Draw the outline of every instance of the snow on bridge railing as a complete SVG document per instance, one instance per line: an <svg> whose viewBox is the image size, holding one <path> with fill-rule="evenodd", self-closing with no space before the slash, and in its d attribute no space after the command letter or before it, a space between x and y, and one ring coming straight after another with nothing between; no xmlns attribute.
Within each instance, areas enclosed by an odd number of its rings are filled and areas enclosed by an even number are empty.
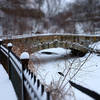
<svg viewBox="0 0 100 100"><path fill-rule="evenodd" d="M0 49L1 49L2 53L4 53L5 56L5 55L8 61L7 63L9 63L9 59L12 63L17 72L17 71L21 79L21 70L22 70L22 66L20 60L18 59L18 57L15 56L14 53L11 51L12 46L11 45L9 45L9 42L7 47L3 45L0 46L1 48ZM10 70L8 65L8 72L10 72ZM7 48L7 47L9 47ZM4 62L4 63L6 63ZM9 64L8 64L9 65ZM6 65L7 66L7 65Z"/></svg>
<svg viewBox="0 0 100 100"><path fill-rule="evenodd" d="M29 33L27 34L23 34L15 35L9 34L11 35L6 35L0 36L0 38L5 39L17 39L26 38L35 37L42 36L40 37L47 36L78 36L91 37L100 37L100 35L98 34L92 34L84 33L86 34L81 34L75 33L77 34L67 33L51 33L37 34ZM100 33L100 32L99 31L99 33Z"/></svg>
<svg viewBox="0 0 100 100"><path fill-rule="evenodd" d="M50 92L46 92L44 87L45 86L41 84L39 79L36 79L36 77L30 70L26 69L25 68L24 74L25 78L24 76L25 79L24 84L26 89L30 94L30 98L33 100L36 98L38 99L36 100L52 100L52 98L50 94Z"/></svg>
<svg viewBox="0 0 100 100"><path fill-rule="evenodd" d="M24 52L25 53L22 53L20 58L15 55L11 50L13 45L10 42L7 47L3 45L2 41L0 39L0 61L4 66L9 75L10 80L11 80L14 87L16 93L18 97L18 100L35 100L33 99L40 100L52 100L52 96L51 96L50 92L46 91L45 87L43 87L45 86L41 84L39 79L37 79L35 75L28 69L28 65L29 57L28 53Z"/></svg>
<svg viewBox="0 0 100 100"><path fill-rule="evenodd" d="M47 92L44 87L45 86L41 84L39 79L37 79L35 75L34 76L33 72L31 72L28 68L29 54L27 52L23 52L20 57L21 58L23 73L22 71L23 80L22 85L23 83L23 95L27 93L28 94L30 95L28 97L27 95L27 100L35 100L33 99L40 100L52 100L52 97L50 93L51 92Z"/></svg>

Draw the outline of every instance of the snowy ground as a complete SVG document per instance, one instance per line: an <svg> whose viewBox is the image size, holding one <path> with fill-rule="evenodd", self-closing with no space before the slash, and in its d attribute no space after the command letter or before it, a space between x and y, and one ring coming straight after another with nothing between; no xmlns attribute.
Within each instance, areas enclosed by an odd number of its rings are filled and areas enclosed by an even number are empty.
<svg viewBox="0 0 100 100"><path fill-rule="evenodd" d="M9 79L8 75L1 64L0 65L0 100L17 100L17 98L14 90L11 82Z"/></svg>
<svg viewBox="0 0 100 100"><path fill-rule="evenodd" d="M68 71L69 67L71 67L71 69L66 78L62 86L64 86L68 80L70 80L73 75L77 72L78 68L80 68L81 67L81 69L80 70L72 80L76 83L88 88L95 91L100 94L100 56L96 54L92 54L90 55L89 53L84 56L85 57L75 58L64 58L64 56L67 52L68 55L70 52L70 50L66 50L62 48L55 48L51 49L46 49L35 53L31 56L38 74L38 78L45 83L45 84L50 85L51 82L58 82L59 78L62 80L59 82L60 84L64 77L58 74L58 72L60 72L64 74L65 76ZM92 98L91 98L77 90L78 89L72 88L75 95L76 100L92 100ZM46 52L52 52L52 54L45 54L43 53L48 53ZM68 89L69 84L67 84L65 90ZM98 42L96 47L94 48L98 47L99 44L100 46L100 42ZM85 60L85 64L82 63L84 63ZM81 66L83 64L82 68ZM36 60L37 57L37 62Z"/></svg>

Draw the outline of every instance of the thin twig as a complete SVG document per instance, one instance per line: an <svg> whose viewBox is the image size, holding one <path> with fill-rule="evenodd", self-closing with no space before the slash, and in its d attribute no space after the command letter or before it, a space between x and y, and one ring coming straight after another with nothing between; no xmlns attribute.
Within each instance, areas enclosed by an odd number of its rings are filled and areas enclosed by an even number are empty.
<svg viewBox="0 0 100 100"><path fill-rule="evenodd" d="M79 68L74 74L71 78L70 80L72 80L78 73L83 66L86 62L89 57L90 57L91 53L90 53L83 63L81 65ZM68 83L68 82L61 88L64 89L65 87Z"/></svg>

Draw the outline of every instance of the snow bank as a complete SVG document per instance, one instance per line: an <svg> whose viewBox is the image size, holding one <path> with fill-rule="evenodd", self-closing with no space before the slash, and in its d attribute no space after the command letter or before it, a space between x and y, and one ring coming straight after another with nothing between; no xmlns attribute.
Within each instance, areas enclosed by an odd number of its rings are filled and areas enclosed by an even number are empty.
<svg viewBox="0 0 100 100"><path fill-rule="evenodd" d="M46 51L47 52L51 52L55 53L59 55L64 55L72 53L71 52L71 50L69 49L60 48L58 47L59 48L55 48L45 49L38 52L40 53Z"/></svg>
<svg viewBox="0 0 100 100"><path fill-rule="evenodd" d="M42 81L46 83L45 84L49 85L52 82L57 82L61 77L58 73L58 72L62 72L65 75L69 67L70 66L71 66L71 70L69 75L67 77L64 83L66 83L75 72L77 68L78 67L82 64L87 57L88 57L89 53L87 54L83 57L78 58L62 59L55 59L53 58L48 60L48 63L44 63L42 62L38 64L34 64L34 65L37 70L37 75L38 73L37 77ZM73 79L74 82L88 88L89 89L93 90L98 93L100 94L100 73L99 75L100 71L100 56L98 56L95 54L91 54L86 62L82 67L78 73ZM75 94L76 100L94 100L83 93L74 88L73 87L73 91ZM53 52L53 51L59 55L61 56L62 55L66 53L66 50L64 49L55 48L53 49L49 49L45 51ZM46 59L50 57L50 55L42 54L41 55L45 58L46 56ZM40 53L46 50L44 50L37 52L37 56L38 55L39 55L38 53ZM70 85L68 84L65 89ZM55 55L53 54L52 54L51 57ZM99 43L97 45L99 48ZM63 80L63 77L62 78Z"/></svg>
<svg viewBox="0 0 100 100"><path fill-rule="evenodd" d="M77 75L75 79L74 78L75 83L79 84L87 88L96 92L100 94L100 85L99 87L100 83L100 77L99 79L100 75L99 72L100 74L100 65L99 67L100 63L100 56L98 56L95 54L91 54L87 61L86 62L83 66L82 68ZM93 100L93 99L83 93L78 90L74 88L73 89L75 93L76 99L77 100ZM88 54L82 58L81 59L81 60L87 58Z"/></svg>
<svg viewBox="0 0 100 100"><path fill-rule="evenodd" d="M2 65L0 63L0 99L3 100L17 100L17 98L14 90L12 85L11 81L10 81L8 76Z"/></svg>
<svg viewBox="0 0 100 100"><path fill-rule="evenodd" d="M45 49L32 54L31 53L30 60L31 58L34 62L38 62L36 61L40 62L42 61L45 62L43 61L48 62L50 60L51 61L55 60L59 58L63 58L63 57L68 55L72 52L71 51L70 49L56 48L51 48L49 49Z"/></svg>

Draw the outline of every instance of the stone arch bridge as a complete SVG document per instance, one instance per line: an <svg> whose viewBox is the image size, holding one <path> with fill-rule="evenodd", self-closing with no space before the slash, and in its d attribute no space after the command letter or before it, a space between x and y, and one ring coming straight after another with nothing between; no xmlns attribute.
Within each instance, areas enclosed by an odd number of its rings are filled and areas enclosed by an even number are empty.
<svg viewBox="0 0 100 100"><path fill-rule="evenodd" d="M16 36L8 39L4 39L4 43L8 43L9 42L13 43L13 44L15 48L14 49L14 53L17 50L21 51L19 52L28 51L30 53L32 53L43 49L52 48L59 47L66 48L70 48L76 50L78 50L84 53L86 53L88 50L88 45L91 43L95 42L100 41L100 36L90 35L83 35L69 34L59 35L61 34L57 34L53 35L35 35L31 36L33 35L29 36L30 35L26 36Z"/></svg>

